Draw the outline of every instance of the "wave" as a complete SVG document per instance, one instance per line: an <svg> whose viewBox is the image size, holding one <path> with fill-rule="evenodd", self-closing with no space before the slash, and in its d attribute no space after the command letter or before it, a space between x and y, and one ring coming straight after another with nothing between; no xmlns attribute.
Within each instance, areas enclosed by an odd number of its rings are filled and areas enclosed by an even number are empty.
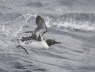
<svg viewBox="0 0 95 72"><path fill-rule="evenodd" d="M73 15L72 16L68 14L65 14L68 16L63 15L65 16L60 16L56 17L48 16L46 17L46 21L47 27L52 27L58 29L62 29L60 30L65 29L73 30L80 31L95 31L95 27L94 22L91 17L91 19L88 19L82 16L81 18L81 15L77 15L76 19ZM78 21L77 19L78 17L79 19Z"/></svg>
<svg viewBox="0 0 95 72"><path fill-rule="evenodd" d="M63 22L65 23L60 22L58 23L54 23L50 26L53 26L59 29L65 29L74 30L87 31L95 31L95 27L88 24L82 24L84 25L70 23L68 22Z"/></svg>
<svg viewBox="0 0 95 72"><path fill-rule="evenodd" d="M90 14L75 14L77 13L73 14L72 13L70 14L66 14L58 16L54 15L55 16L51 15L45 14L42 15L41 13L42 17L46 20L45 21L48 28L51 28L49 27L54 28L58 30L62 30L66 29L72 31L72 30L75 31L93 31L91 32L95 31L94 18L93 20L94 16L93 15L95 14L88 15ZM21 31L21 28L27 26L27 25L31 25L31 23L34 24L36 16L38 15L36 14L32 14L26 13L28 14L23 14L17 18L13 21L9 21L3 24L0 24L0 34L3 29L4 32L2 33L9 34L7 33L12 34L8 32L8 30L12 30L12 31L14 34L13 35L19 32L20 29ZM4 30L4 25L6 28L8 24L8 29L6 30ZM30 26L33 28L34 28L35 25ZM17 31L14 31L15 29ZM33 21L34 19L34 22ZM14 30L13 29L14 27Z"/></svg>

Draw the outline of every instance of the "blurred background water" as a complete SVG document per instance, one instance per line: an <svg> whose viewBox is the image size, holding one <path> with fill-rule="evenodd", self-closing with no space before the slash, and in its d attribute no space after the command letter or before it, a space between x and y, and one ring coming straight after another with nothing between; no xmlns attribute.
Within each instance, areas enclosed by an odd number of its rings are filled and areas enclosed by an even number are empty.
<svg viewBox="0 0 95 72"><path fill-rule="evenodd" d="M94 54L95 48L95 23L95 1L93 0L0 0L0 72L95 72L95 52ZM36 25L35 24L35 18L37 15L41 15L45 20L48 30L48 38L51 38L61 42L61 44L56 45L52 46L48 49L37 49L31 48L31 50L28 50L28 47L27 50L29 51L29 55L26 54L23 49L17 48L16 49L16 45L15 38L19 32L27 31L31 31L35 29Z"/></svg>

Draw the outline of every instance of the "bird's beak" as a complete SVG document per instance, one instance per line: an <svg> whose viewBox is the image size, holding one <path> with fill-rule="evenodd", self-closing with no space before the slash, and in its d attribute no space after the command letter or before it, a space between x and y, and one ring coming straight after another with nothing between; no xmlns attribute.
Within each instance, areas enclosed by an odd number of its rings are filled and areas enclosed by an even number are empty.
<svg viewBox="0 0 95 72"><path fill-rule="evenodd" d="M55 42L55 44L60 44L62 42Z"/></svg>

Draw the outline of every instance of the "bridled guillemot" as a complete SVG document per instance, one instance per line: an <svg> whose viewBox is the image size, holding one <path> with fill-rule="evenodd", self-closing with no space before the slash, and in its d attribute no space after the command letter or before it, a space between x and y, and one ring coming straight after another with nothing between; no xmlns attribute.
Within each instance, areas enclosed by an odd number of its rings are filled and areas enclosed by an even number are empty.
<svg viewBox="0 0 95 72"><path fill-rule="evenodd" d="M24 33L32 32L31 33L33 34L31 36L27 37L21 37L20 39L16 39L18 40L18 46L16 47L20 47L25 50L26 53L28 54L26 47L30 48L28 47L32 48L30 47L37 48L44 48L48 49L49 47L50 46L55 44L59 44L61 42L58 42L52 39L46 39L45 40L44 35L47 31L47 29L44 19L40 16L38 15L36 18L36 24L37 26L34 31L29 31Z"/></svg>

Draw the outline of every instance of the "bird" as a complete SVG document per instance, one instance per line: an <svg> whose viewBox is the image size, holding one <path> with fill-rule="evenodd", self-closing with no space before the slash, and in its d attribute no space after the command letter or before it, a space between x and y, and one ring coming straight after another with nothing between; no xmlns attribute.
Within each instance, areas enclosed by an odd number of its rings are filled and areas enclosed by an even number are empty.
<svg viewBox="0 0 95 72"><path fill-rule="evenodd" d="M62 42L58 42L52 39L48 39L44 38L44 34L45 35L47 31L47 27L45 23L45 21L42 17L38 15L36 18L36 23L37 27L33 30L35 31L29 31L24 33L32 32L30 33L32 33L31 36L26 37L22 37L19 39L17 39L18 43L17 47L22 47L20 48L24 49L24 50L28 55L28 52L26 48L43 48L47 49L51 46L55 44L58 44Z"/></svg>

